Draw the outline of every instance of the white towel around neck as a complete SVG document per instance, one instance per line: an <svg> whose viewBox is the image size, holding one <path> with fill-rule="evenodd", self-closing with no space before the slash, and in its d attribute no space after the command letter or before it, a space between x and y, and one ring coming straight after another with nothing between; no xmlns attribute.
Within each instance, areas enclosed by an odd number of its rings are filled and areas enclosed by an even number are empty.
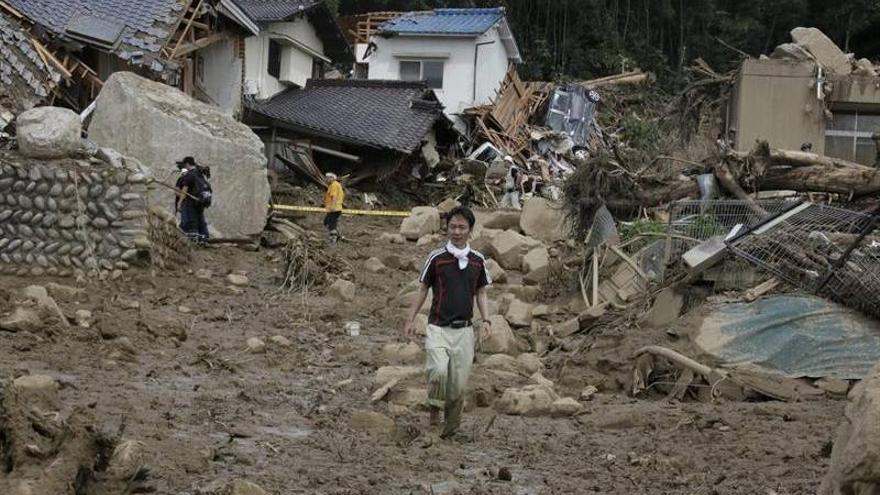
<svg viewBox="0 0 880 495"><path fill-rule="evenodd" d="M468 256L470 252L469 244L464 247L466 248L460 249L454 246L451 241L448 241L446 248L448 252L457 258L459 269L463 270L467 267L469 260Z"/></svg>

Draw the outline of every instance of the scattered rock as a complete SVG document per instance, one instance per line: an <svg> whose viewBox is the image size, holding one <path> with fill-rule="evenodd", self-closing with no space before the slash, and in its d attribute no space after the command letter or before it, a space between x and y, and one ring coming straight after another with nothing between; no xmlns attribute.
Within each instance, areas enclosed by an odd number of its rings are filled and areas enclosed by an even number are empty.
<svg viewBox="0 0 880 495"><path fill-rule="evenodd" d="M386 271L387 267L383 263L382 261L375 257L370 257L372 258L367 259L364 265L365 270L372 273L380 273Z"/></svg>
<svg viewBox="0 0 880 495"><path fill-rule="evenodd" d="M552 388L540 385L528 385L521 388L509 388L504 391L501 398L495 404L495 409L503 414L529 416L537 416L551 413L553 403L559 398Z"/></svg>
<svg viewBox="0 0 880 495"><path fill-rule="evenodd" d="M516 361L526 374L533 374L539 372L544 369L544 364L536 353L524 353L517 356Z"/></svg>
<svg viewBox="0 0 880 495"><path fill-rule="evenodd" d="M485 228L491 229L506 230L511 229L516 230L520 230L520 222L521 212L508 210L496 210L492 211L483 211L475 212L475 216L478 224Z"/></svg>
<svg viewBox="0 0 880 495"><path fill-rule="evenodd" d="M658 328L667 326L677 320L684 305L684 297L672 287L667 287L656 296L652 306L641 319L641 323L648 327Z"/></svg>
<svg viewBox="0 0 880 495"><path fill-rule="evenodd" d="M250 282L248 277L242 274L229 273L226 278L228 283L234 286L238 287L242 287L249 286Z"/></svg>
<svg viewBox="0 0 880 495"><path fill-rule="evenodd" d="M327 289L327 295L344 302L350 302L355 299L356 291L356 287L354 283L343 279L338 279Z"/></svg>
<svg viewBox="0 0 880 495"><path fill-rule="evenodd" d="M42 159L50 159L66 157L82 148L82 123L78 115L70 109L46 106L34 108L19 114L16 120L17 141L20 153L26 157Z"/></svg>
<svg viewBox="0 0 880 495"><path fill-rule="evenodd" d="M471 236L469 241L471 248L485 255L491 253L491 244L495 237L502 232L502 230L483 228L478 228Z"/></svg>
<svg viewBox="0 0 880 495"><path fill-rule="evenodd" d="M389 233L385 232L387 233L382 233L379 237L379 241L384 242L389 242L393 244L406 244L406 239L402 235Z"/></svg>
<svg viewBox="0 0 880 495"><path fill-rule="evenodd" d="M505 316L508 323L514 327L526 327L530 325L532 320L532 305L513 298L508 307Z"/></svg>
<svg viewBox="0 0 880 495"><path fill-rule="evenodd" d="M352 412L351 421L351 426L354 430L376 434L388 434L393 433L395 426L394 420L380 413L364 410L357 410Z"/></svg>
<svg viewBox="0 0 880 495"><path fill-rule="evenodd" d="M441 229L441 221L438 209L433 207L416 207L412 209L410 216L405 218L402 222L400 228L400 233L405 239L413 241L417 240L422 237L437 232Z"/></svg>
<svg viewBox="0 0 880 495"><path fill-rule="evenodd" d="M270 342L274 344L279 347L286 348L292 347L293 343L287 338L280 335L276 335L269 338Z"/></svg>
<svg viewBox="0 0 880 495"><path fill-rule="evenodd" d="M485 353L515 355L518 351L518 345L508 322L501 315L494 315L490 317L491 325L489 335L482 343L481 351Z"/></svg>
<svg viewBox="0 0 880 495"><path fill-rule="evenodd" d="M439 244L442 238L440 235L435 234L426 235L421 237L417 240L416 245L420 247L422 246Z"/></svg>
<svg viewBox="0 0 880 495"><path fill-rule="evenodd" d="M118 299L118 305L124 309L139 310L141 306L139 302L135 300L123 299Z"/></svg>
<svg viewBox="0 0 880 495"><path fill-rule="evenodd" d="M417 363L424 360L424 354L420 346L412 342L407 343L390 343L385 345L382 351L383 359L390 364L410 364Z"/></svg>
<svg viewBox="0 0 880 495"><path fill-rule="evenodd" d="M347 332L349 336L356 337L360 335L361 327L360 322L354 321L350 321L345 323L344 328L346 332Z"/></svg>
<svg viewBox="0 0 880 495"><path fill-rule="evenodd" d="M375 381L376 385L381 386L395 379L399 382L403 382L409 379L422 376L424 372L423 368L418 366L382 366L376 372Z"/></svg>
<svg viewBox="0 0 880 495"><path fill-rule="evenodd" d="M515 373L519 371L519 364L515 358L506 354L491 354L482 360L480 364L483 367L487 369L491 369Z"/></svg>
<svg viewBox="0 0 880 495"><path fill-rule="evenodd" d="M460 202L452 198L447 198L437 205L437 209L440 214L444 215L453 209L461 205Z"/></svg>
<svg viewBox="0 0 880 495"><path fill-rule="evenodd" d="M551 415L560 417L565 416L571 416L580 412L583 408L582 404L573 398L568 397L555 400L551 406Z"/></svg>
<svg viewBox="0 0 880 495"><path fill-rule="evenodd" d="M533 373L529 378L532 382L539 385L551 388L554 386L554 382L544 377L540 371Z"/></svg>
<svg viewBox="0 0 880 495"><path fill-rule="evenodd" d="M45 286L50 296L57 300L66 301L70 301L74 300L83 294L85 290L60 284L54 282L50 282Z"/></svg>
<svg viewBox="0 0 880 495"><path fill-rule="evenodd" d="M75 312L75 321L78 326L82 328L90 328L91 326L93 316L91 312L83 309L80 309Z"/></svg>
<svg viewBox="0 0 880 495"><path fill-rule="evenodd" d="M235 479L230 485L228 489L228 495L269 495L266 491L259 486L251 482L240 479Z"/></svg>
<svg viewBox="0 0 880 495"><path fill-rule="evenodd" d="M209 280L213 277L213 273L212 270L206 269L199 269L195 271L195 276L197 279L204 280Z"/></svg>
<svg viewBox="0 0 880 495"><path fill-rule="evenodd" d="M266 346L265 342L261 339L256 337L252 337L247 339L246 344L248 352L255 353L261 353L265 352Z"/></svg>
<svg viewBox="0 0 880 495"><path fill-rule="evenodd" d="M55 379L47 375L26 375L15 379L13 382L13 387L23 399L27 403L50 405L55 405L57 402L57 391L59 387Z"/></svg>
<svg viewBox="0 0 880 495"><path fill-rule="evenodd" d="M547 243L551 243L566 238L565 217L561 209L545 198L533 197L524 203L520 222L520 226L523 232L528 236Z"/></svg>
<svg viewBox="0 0 880 495"><path fill-rule="evenodd" d="M407 388L391 390L388 401L396 405L408 407L415 407L425 405L427 402L428 394L426 388L407 387Z"/></svg>
<svg viewBox="0 0 880 495"><path fill-rule="evenodd" d="M526 284L533 285L538 285L544 282L549 274L550 260L548 250L544 247L538 247L530 251L523 257L522 266L522 272L525 274L523 280Z"/></svg>
<svg viewBox="0 0 880 495"><path fill-rule="evenodd" d="M508 269L520 270L522 266L522 260L526 253L532 249L540 246L540 242L530 238L526 237L519 233L512 230L506 230L492 237L488 247L488 252L503 268Z"/></svg>
<svg viewBox="0 0 880 495"><path fill-rule="evenodd" d="M47 288L36 285L31 285L22 290L23 296L36 302L38 308L43 316L57 319L66 326L68 322L66 317L54 299L48 293Z"/></svg>
<svg viewBox="0 0 880 495"><path fill-rule="evenodd" d="M134 477L138 470L144 465L145 457L145 443L133 440L126 440L117 444L113 451L106 470L107 475L116 480L128 480Z"/></svg>
<svg viewBox="0 0 880 495"><path fill-rule="evenodd" d="M4 318L0 319L0 330L12 332L34 332L43 327L43 321L35 310L19 306L15 308L11 314Z"/></svg>
<svg viewBox="0 0 880 495"><path fill-rule="evenodd" d="M509 468L505 467L503 467L498 470L497 479L503 481L512 481L512 474Z"/></svg>
<svg viewBox="0 0 880 495"><path fill-rule="evenodd" d="M394 269L404 269L405 265L403 260L399 254L387 254L382 257L380 261L389 268Z"/></svg>
<svg viewBox="0 0 880 495"><path fill-rule="evenodd" d="M793 41L808 51L815 59L822 66L833 71L838 75L844 76L849 74L852 70L852 65L846 54L831 40L820 30L816 28L797 27L791 30L790 34Z"/></svg>
<svg viewBox="0 0 880 495"><path fill-rule="evenodd" d="M580 395L580 401L590 401L598 391L598 388L592 385L589 385L583 389Z"/></svg>
<svg viewBox="0 0 880 495"><path fill-rule="evenodd" d="M485 263L486 268L492 280L492 283L505 283L507 280L507 273L494 259L488 258Z"/></svg>
<svg viewBox="0 0 880 495"><path fill-rule="evenodd" d="M192 309L187 306L183 305L179 305L181 306L178 306L178 312L185 314L190 314L192 313Z"/></svg>
<svg viewBox="0 0 880 495"><path fill-rule="evenodd" d="M880 419L880 364L874 366L869 375L858 383L849 394L849 401L842 424L838 428L831 455L830 467L818 491L819 495L862 494L866 495L880 493Z"/></svg>
<svg viewBox="0 0 880 495"><path fill-rule="evenodd" d="M777 46L771 54L769 58L778 59L786 59L799 61L806 60L813 60L813 56L801 46L795 43L784 43Z"/></svg>

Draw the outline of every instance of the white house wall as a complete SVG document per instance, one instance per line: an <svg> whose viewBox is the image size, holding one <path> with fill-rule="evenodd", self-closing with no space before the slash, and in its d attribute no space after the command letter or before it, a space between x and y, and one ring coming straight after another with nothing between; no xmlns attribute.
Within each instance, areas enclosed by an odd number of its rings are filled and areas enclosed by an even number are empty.
<svg viewBox="0 0 880 495"><path fill-rule="evenodd" d="M242 88L241 80L242 68L242 61L236 50L237 42L233 39L228 39L198 51L198 56L202 57L204 78L195 82L211 100L211 103L221 108L229 114L236 114L240 111Z"/></svg>
<svg viewBox="0 0 880 495"><path fill-rule="evenodd" d="M466 108L484 103L488 103L503 80L507 67L507 53L494 28L478 38L414 36L397 36L390 38L374 37L372 41L376 44L376 49L369 59L369 79L383 79L400 80L399 66L400 60L412 60L436 58L444 60L444 77L442 89L435 89L436 94L444 106L446 115L458 114ZM474 97L474 58L476 42L494 41L493 44L480 46L477 75L476 101Z"/></svg>
<svg viewBox="0 0 880 495"><path fill-rule="evenodd" d="M288 85L268 73L268 49L272 33L286 35L309 47L316 52L323 53L323 45L314 28L305 17L289 22L262 25L260 35L245 38L245 90L260 99L268 98L288 88ZM281 40L282 50L281 76L286 80L299 86L304 86L312 74L312 57L297 47L286 45Z"/></svg>

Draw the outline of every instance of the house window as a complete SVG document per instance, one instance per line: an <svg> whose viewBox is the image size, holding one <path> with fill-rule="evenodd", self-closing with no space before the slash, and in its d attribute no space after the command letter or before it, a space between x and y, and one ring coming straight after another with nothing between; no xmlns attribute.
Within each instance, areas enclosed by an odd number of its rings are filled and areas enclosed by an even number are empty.
<svg viewBox="0 0 880 495"><path fill-rule="evenodd" d="M423 60L419 61L400 61L400 79L403 81L425 81L429 87L442 90L443 82L444 62L435 60Z"/></svg>
<svg viewBox="0 0 880 495"><path fill-rule="evenodd" d="M281 45L275 41L269 40L268 57L268 63L267 70L268 74L276 78L280 78L281 66Z"/></svg>
<svg viewBox="0 0 880 495"><path fill-rule="evenodd" d="M867 165L873 165L876 159L877 147L871 136L876 132L880 132L880 114L875 114L856 112L835 112L833 120L826 126L825 139L825 155L843 159Z"/></svg>
<svg viewBox="0 0 880 495"><path fill-rule="evenodd" d="M314 79L323 79L325 76L325 67L324 63L320 60L316 59L312 59L312 72L311 77Z"/></svg>

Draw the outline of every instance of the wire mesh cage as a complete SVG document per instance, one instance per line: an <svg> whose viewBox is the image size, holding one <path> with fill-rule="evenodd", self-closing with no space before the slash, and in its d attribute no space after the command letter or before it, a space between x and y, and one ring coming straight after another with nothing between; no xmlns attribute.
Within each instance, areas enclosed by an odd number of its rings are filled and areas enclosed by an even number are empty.
<svg viewBox="0 0 880 495"><path fill-rule="evenodd" d="M848 305L875 316L880 316L880 238L867 235L875 226L871 215L834 207L809 203L803 203L770 219L728 242L728 246L734 255L770 271L786 281L807 291Z"/></svg>

